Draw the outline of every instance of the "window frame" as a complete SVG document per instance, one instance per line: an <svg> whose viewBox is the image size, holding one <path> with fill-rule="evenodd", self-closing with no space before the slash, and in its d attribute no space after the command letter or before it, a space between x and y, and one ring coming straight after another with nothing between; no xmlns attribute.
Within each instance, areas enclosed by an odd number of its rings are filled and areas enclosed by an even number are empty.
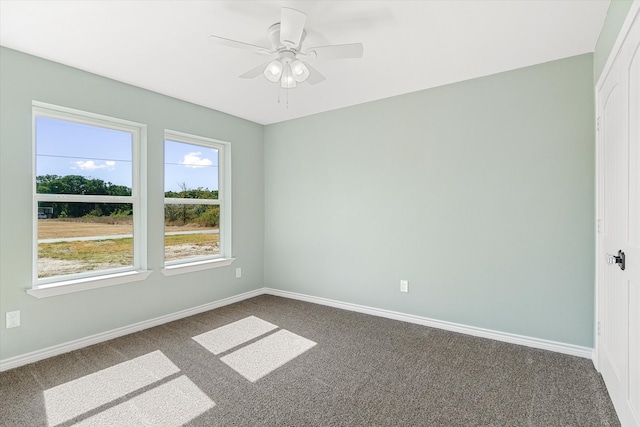
<svg viewBox="0 0 640 427"><path fill-rule="evenodd" d="M130 121L45 103L33 101L32 106L32 256L32 288L27 292L37 297L48 296L145 279L150 273L147 268L146 174L146 125ZM131 196L44 194L37 193L37 144L36 117L43 117L131 133L132 137L132 173ZM38 278L38 202L124 203L131 203L133 213L133 265L108 269L87 271L43 278Z"/></svg>
<svg viewBox="0 0 640 427"><path fill-rule="evenodd" d="M163 142L163 219L164 217L164 209L167 204L197 204L216 205L220 206L219 233L219 253L214 255L202 256L166 261L163 243L163 267L162 273L167 276L229 265L235 260L232 255L231 218L231 146L229 142L173 130L165 129ZM166 161L165 144L167 140L175 142L199 146L218 150L218 199L168 198L164 196L165 191L164 184ZM163 220L163 242L165 235Z"/></svg>

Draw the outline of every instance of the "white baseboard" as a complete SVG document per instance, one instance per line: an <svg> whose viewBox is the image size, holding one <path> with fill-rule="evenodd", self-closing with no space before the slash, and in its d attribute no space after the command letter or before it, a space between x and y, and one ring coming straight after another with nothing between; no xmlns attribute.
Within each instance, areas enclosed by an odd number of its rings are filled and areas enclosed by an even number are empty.
<svg viewBox="0 0 640 427"><path fill-rule="evenodd" d="M126 335L173 321L231 304L250 298L264 294L264 289L258 289L248 292L177 312L112 330L50 347L25 354L5 359L0 361L0 372L48 358L82 348Z"/></svg>
<svg viewBox="0 0 640 427"><path fill-rule="evenodd" d="M564 354L585 358L592 359L592 348L563 343L497 331L444 321L382 309L328 299L269 288L263 288L263 293L276 296L299 300L372 315L431 327L465 334L529 347L547 350Z"/></svg>
<svg viewBox="0 0 640 427"><path fill-rule="evenodd" d="M89 346L190 316L265 294L309 302L342 309L446 330L484 338L546 350L586 358L593 359L593 349L585 347L485 329L408 314L339 301L292 292L268 288L261 288L255 290L163 316L65 343L6 359L0 361L0 372Z"/></svg>

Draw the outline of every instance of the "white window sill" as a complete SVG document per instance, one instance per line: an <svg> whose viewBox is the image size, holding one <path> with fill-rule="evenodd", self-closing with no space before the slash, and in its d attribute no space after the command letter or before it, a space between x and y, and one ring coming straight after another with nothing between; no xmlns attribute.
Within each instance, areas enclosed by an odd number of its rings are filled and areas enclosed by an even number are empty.
<svg viewBox="0 0 640 427"><path fill-rule="evenodd" d="M235 258L218 258L207 260L183 263L165 266L165 267L161 272L166 276L170 276L192 272L227 266L231 264L235 261Z"/></svg>
<svg viewBox="0 0 640 427"><path fill-rule="evenodd" d="M148 270L130 271L100 276L77 279L57 282L40 285L26 291L28 294L37 298L43 298L93 289L117 285L144 280L152 273Z"/></svg>

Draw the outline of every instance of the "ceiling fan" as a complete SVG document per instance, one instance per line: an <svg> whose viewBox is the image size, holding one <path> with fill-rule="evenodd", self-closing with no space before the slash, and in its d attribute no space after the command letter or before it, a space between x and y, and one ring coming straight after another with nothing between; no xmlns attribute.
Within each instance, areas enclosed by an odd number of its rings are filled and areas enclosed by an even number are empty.
<svg viewBox="0 0 640 427"><path fill-rule="evenodd" d="M319 46L303 49L302 45L306 36L305 26L306 14L295 9L283 7L281 11L281 22L271 25L267 31L271 44L271 48L251 44L214 35L210 36L211 40L221 45L245 50L259 54L275 56L275 59L263 63L241 75L240 78L254 78L262 74L270 81L275 83L279 82L281 87L286 89L295 88L297 84L305 81L311 84L318 84L326 78L310 65L300 59L327 59L360 58L363 54L363 43L354 43L337 45Z"/></svg>

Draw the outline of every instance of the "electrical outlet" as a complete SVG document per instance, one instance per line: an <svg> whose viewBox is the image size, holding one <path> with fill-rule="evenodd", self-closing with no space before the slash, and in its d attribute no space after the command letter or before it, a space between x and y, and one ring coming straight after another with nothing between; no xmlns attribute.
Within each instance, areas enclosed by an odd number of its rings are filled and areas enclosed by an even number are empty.
<svg viewBox="0 0 640 427"><path fill-rule="evenodd" d="M401 280L400 283L400 291L403 292L408 292L408 281L406 280Z"/></svg>
<svg viewBox="0 0 640 427"><path fill-rule="evenodd" d="M20 326L20 311L14 311L10 312L6 312L6 327L7 329L16 327Z"/></svg>
<svg viewBox="0 0 640 427"><path fill-rule="evenodd" d="M242 272L241 268L236 268L236 278L241 278L242 274Z"/></svg>

